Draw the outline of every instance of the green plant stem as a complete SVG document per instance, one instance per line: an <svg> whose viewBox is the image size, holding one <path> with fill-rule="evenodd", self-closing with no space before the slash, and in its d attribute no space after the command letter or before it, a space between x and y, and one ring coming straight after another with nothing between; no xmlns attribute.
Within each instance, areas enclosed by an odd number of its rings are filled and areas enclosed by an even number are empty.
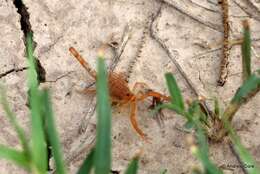
<svg viewBox="0 0 260 174"><path fill-rule="evenodd" d="M254 74L252 75L251 75L237 91L230 103L225 110L221 118L222 120L222 125L216 136L215 140L218 141L220 140L226 135L227 131L228 130L224 129L224 125L223 125L225 121L231 122L234 116L239 109L243 104L245 104L255 96L260 90L260 77Z"/></svg>
<svg viewBox="0 0 260 174"><path fill-rule="evenodd" d="M241 47L242 53L242 80L245 81L250 77L251 73L251 42L250 29L249 24L247 20L244 20L243 23L244 33L243 42Z"/></svg>

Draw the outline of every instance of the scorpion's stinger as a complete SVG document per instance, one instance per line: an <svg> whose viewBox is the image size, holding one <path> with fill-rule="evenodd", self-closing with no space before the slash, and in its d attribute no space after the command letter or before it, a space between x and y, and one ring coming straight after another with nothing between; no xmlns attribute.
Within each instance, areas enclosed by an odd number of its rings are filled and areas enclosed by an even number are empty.
<svg viewBox="0 0 260 174"><path fill-rule="evenodd" d="M90 75L95 79L96 79L96 71L91 68L90 66L84 59L76 50L74 47L70 47L69 50L72 54L79 62Z"/></svg>

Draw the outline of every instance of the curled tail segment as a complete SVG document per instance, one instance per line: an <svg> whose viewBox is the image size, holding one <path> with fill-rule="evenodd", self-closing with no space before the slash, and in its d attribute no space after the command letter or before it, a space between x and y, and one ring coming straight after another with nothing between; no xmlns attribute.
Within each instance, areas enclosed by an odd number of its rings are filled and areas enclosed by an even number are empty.
<svg viewBox="0 0 260 174"><path fill-rule="evenodd" d="M93 69L91 67L84 59L77 51L74 47L70 47L69 50L71 53L79 62L90 75L95 79L96 79L96 71Z"/></svg>

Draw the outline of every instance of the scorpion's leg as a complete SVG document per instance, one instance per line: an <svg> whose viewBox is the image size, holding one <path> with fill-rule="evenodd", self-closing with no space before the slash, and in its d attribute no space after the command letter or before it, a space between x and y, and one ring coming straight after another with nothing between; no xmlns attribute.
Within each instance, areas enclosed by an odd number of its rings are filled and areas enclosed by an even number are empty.
<svg viewBox="0 0 260 174"><path fill-rule="evenodd" d="M149 109L153 109L157 106L163 103L163 101L170 101L170 97L163 95L157 92L151 91L149 91L145 94L144 94L137 99L140 101L142 101L148 97L152 96L152 103L150 107L149 105ZM163 125L163 120L164 116L161 110L161 108L158 113L159 114L156 114L155 118L156 118L158 122L160 127Z"/></svg>
<svg viewBox="0 0 260 174"><path fill-rule="evenodd" d="M166 96L157 92L153 91L149 91L139 97L137 98L139 99L136 99L141 101L147 98L148 97L153 97L159 99L163 101L164 100L165 101L169 101L172 99L168 96Z"/></svg>
<svg viewBox="0 0 260 174"><path fill-rule="evenodd" d="M136 99L133 99L131 102L131 111L130 120L132 125L135 130L141 137L143 139L148 142L148 138L146 134L144 133L143 132L139 127L136 119L137 106L137 102Z"/></svg>
<svg viewBox="0 0 260 174"><path fill-rule="evenodd" d="M134 85L133 90L137 95L137 100L140 100L141 101L147 98L148 97L152 97L157 98L161 100L170 101L170 97L164 95L154 91L149 88L148 85L142 82L136 82Z"/></svg>

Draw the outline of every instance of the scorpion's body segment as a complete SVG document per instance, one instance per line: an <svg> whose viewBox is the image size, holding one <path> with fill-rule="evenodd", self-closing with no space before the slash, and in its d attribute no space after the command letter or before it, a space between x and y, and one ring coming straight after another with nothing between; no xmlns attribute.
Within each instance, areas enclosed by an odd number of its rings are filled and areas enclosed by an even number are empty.
<svg viewBox="0 0 260 174"><path fill-rule="evenodd" d="M222 13L223 17L222 15L223 20L222 18L224 32L223 41L222 56L223 56L221 61L220 68L220 73L219 77L218 82L217 82L219 86L223 86L225 83L228 75L229 53L229 34L230 30L229 21L229 13L228 0L220 0L219 3L221 3Z"/></svg>
<svg viewBox="0 0 260 174"><path fill-rule="evenodd" d="M134 96L132 92L130 90L128 86L127 82L124 77L123 75L117 73L111 72L108 76L108 80L110 96L112 97L112 100L116 101L120 101L125 102L123 101L128 101Z"/></svg>
<svg viewBox="0 0 260 174"><path fill-rule="evenodd" d="M139 95L134 94L129 88L128 85L127 80L124 76L124 75L120 73L110 72L108 75L109 94L110 94L111 101L120 104L126 104L130 103L131 109L130 120L133 127L138 134L145 140L147 140L147 137L139 127L137 123L136 117L137 107L137 103L138 101L142 101L148 97L152 97L157 99L159 101L169 101L170 97L165 96L157 92L155 92L151 90L146 91L146 92ZM76 50L72 47L70 47L69 50L90 75L96 80L96 71L91 68L90 66ZM93 92L93 89L86 89L85 92ZM144 83L139 83L137 82L134 87L134 88L140 84L142 85Z"/></svg>

